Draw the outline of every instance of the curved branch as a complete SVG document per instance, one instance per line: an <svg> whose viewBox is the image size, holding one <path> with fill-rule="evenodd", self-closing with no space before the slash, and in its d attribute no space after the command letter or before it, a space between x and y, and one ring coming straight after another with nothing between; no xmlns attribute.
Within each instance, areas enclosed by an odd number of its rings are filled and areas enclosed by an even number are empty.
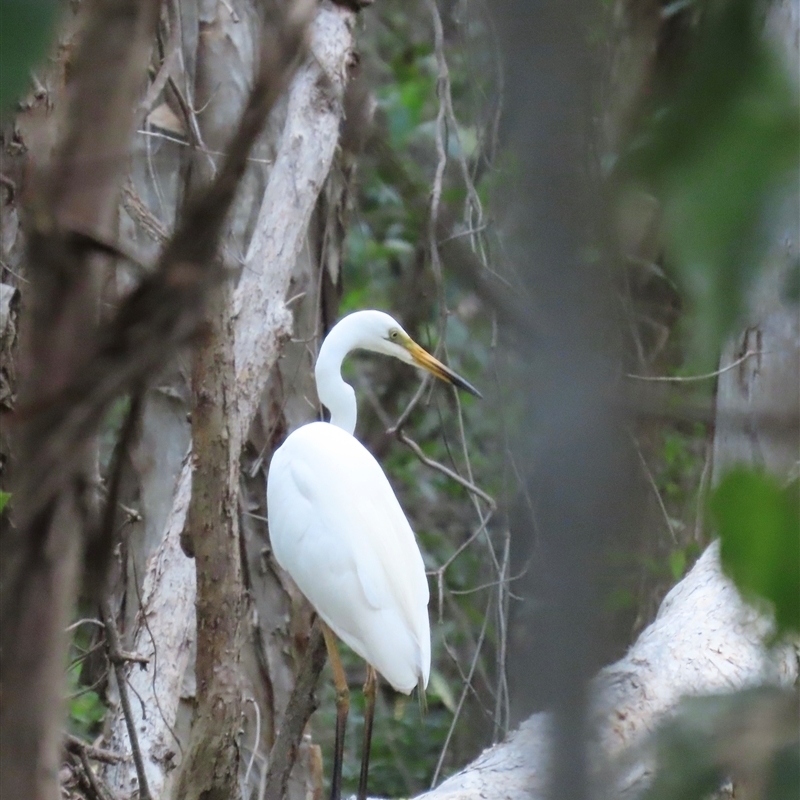
<svg viewBox="0 0 800 800"><path fill-rule="evenodd" d="M670 713L682 697L737 690L766 683L790 688L798 678L798 662L793 646L787 645L770 650L763 644L773 628L771 621L743 602L733 584L721 573L716 542L710 546L685 578L666 597L655 620L641 635L624 658L601 671L593 682L593 717L598 760L617 765L615 775L606 775L604 785L615 786L608 796L635 798L652 778L653 764L643 746L649 736ZM550 725L550 717L543 713L532 716L503 743L487 750L468 767L418 798L428 800L537 800L545 797Z"/></svg>

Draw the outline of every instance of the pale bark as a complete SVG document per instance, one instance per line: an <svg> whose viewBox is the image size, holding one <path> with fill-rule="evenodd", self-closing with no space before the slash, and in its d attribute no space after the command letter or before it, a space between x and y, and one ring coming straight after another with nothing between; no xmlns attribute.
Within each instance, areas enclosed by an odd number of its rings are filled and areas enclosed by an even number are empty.
<svg viewBox="0 0 800 800"><path fill-rule="evenodd" d="M252 420L269 372L277 357L282 340L291 333L291 315L284 304L291 271L305 241L307 225L336 151L342 114L342 100L352 48L352 13L339 8L320 7L312 27L311 56L292 81L286 119L235 299L234 352L237 380L237 395L230 427L243 438ZM133 651L152 658L147 669L131 668L129 679L132 689L142 700L133 704L151 792L155 798L167 797L171 770L179 763L179 747L171 730L175 727L183 684L192 679L187 673L193 646L196 590L194 563L181 552L179 538L184 527L191 489L191 455L184 462L163 540L150 560L132 644ZM127 794L135 788L135 774L130 762L109 767L105 775L113 787ZM128 750L124 723L118 711L111 724L111 747Z"/></svg>
<svg viewBox="0 0 800 800"><path fill-rule="evenodd" d="M771 629L771 621L743 602L733 584L720 573L717 544L710 546L686 577L667 595L656 619L642 634L623 659L601 671L593 682L595 727L601 759L618 766L620 774L601 766L602 785L615 787L607 793L613 797L636 797L647 784L653 773L652 755L642 748L650 734L666 719L682 697L738 690L766 683L790 688L798 678L798 659L794 646L786 645L770 650L763 644ZM549 738L549 716L543 713L532 716L503 743L486 751L466 768L420 798L427 800L500 800L534 800L545 797L547 753Z"/></svg>

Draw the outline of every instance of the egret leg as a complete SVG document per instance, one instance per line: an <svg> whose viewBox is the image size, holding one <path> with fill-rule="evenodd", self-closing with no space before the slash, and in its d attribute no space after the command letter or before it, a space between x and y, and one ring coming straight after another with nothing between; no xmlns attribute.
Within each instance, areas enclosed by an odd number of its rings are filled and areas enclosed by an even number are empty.
<svg viewBox="0 0 800 800"><path fill-rule="evenodd" d="M371 743L375 707L377 687L377 678L375 670L371 665L367 664L367 675L363 689L365 700L364 733L361 768L358 789L357 800L366 800Z"/></svg>
<svg viewBox="0 0 800 800"><path fill-rule="evenodd" d="M345 730L349 707L349 690L337 647L335 636L328 626L323 623L322 628L328 654L331 663L336 691L336 708L337 714L336 723L334 761L331 782L331 800L340 800L341 794L342 772Z"/></svg>

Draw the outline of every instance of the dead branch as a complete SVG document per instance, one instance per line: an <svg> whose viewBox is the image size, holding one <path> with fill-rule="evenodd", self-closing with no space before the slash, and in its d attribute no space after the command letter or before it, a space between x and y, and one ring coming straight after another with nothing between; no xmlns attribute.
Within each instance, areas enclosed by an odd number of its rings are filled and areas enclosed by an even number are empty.
<svg viewBox="0 0 800 800"><path fill-rule="evenodd" d="M121 648L119 634L111 607L107 597L102 597L101 602L101 613L106 633L107 654L114 671L121 704L126 723L129 741L138 780L138 792L141 800L153 800L148 785L134 720L127 688L124 666L127 660L123 654Z"/></svg>
<svg viewBox="0 0 800 800"><path fill-rule="evenodd" d="M404 444L409 447L419 460L427 466L445 475L463 487L475 496L483 500L489 507L491 511L496 509L496 501L489 495L469 480L464 478L460 475L445 465L428 457L417 443L405 434L401 429L396 432L397 438Z"/></svg>
<svg viewBox="0 0 800 800"><path fill-rule="evenodd" d="M281 800L285 797L290 774L293 767L306 725L318 704L316 697L316 687L326 659L326 649L319 618L313 625L303 660L303 665L299 673L278 734L270 752L265 791L263 796L264 800Z"/></svg>
<svg viewBox="0 0 800 800"><path fill-rule="evenodd" d="M117 763L125 758L120 754L106 749L95 747L70 734L66 734L64 738L64 745L66 750L72 753L79 754L82 750L90 759L105 763Z"/></svg>
<svg viewBox="0 0 800 800"><path fill-rule="evenodd" d="M652 752L645 748L649 736L684 696L733 691L761 683L791 687L798 678L798 662L791 644L770 651L764 644L773 623L742 601L734 585L720 572L717 544L713 544L684 579L666 596L656 620L645 630L623 659L602 671L593 681L593 714L598 764L611 762L616 767L597 776L598 784L608 787L608 797L636 797L653 776ZM470 800L500 798L515 800L545 798L548 755L552 734L550 715L542 713L530 718L503 743L485 751L477 760L430 792L421 795L418 800Z"/></svg>

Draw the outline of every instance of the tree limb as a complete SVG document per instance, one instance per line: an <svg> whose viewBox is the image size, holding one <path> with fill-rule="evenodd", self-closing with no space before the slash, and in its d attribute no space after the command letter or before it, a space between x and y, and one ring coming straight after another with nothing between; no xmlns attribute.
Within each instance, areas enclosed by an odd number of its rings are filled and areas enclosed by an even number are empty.
<svg viewBox="0 0 800 800"><path fill-rule="evenodd" d="M321 6L310 27L312 56L296 75L289 90L287 116L240 282L234 300L234 354L236 370L237 398L231 409L230 429L244 435L255 412L266 379L278 355L282 339L290 333L291 315L283 305L294 263L305 242L307 224L334 157L343 113L341 101L351 59L353 14L343 9ZM181 551L180 542L191 494L192 470L190 454L181 471L164 538L148 563L137 630L133 633L135 652L153 656L153 669L132 671L128 680L150 711L146 718L134 707L150 787L154 796L162 796L179 747L172 733L176 719L183 680L190 661L195 623L196 583L194 565ZM121 790L130 791L133 776L129 763L109 767L107 781ZM112 725L111 747L121 747L124 742L124 723L118 713Z"/></svg>
<svg viewBox="0 0 800 800"><path fill-rule="evenodd" d="M301 670L291 696L278 734L270 752L265 791L263 796L264 800L281 800L285 798L289 778L306 725L318 704L316 698L316 687L327 657L325 644L319 617L312 627Z"/></svg>
<svg viewBox="0 0 800 800"><path fill-rule="evenodd" d="M651 780L654 769L653 755L644 748L649 736L674 709L681 697L732 691L766 683L790 688L798 678L798 662L793 646L786 645L770 650L764 644L772 629L771 621L743 602L732 582L721 573L716 542L710 546L685 578L666 597L655 620L641 635L624 658L601 671L593 682L593 720L597 746L597 763L613 763L616 769L598 776L598 785L610 786L609 797L635 798ZM480 757L436 788L419 796L419 800L531 800L545 797L551 725L549 714L541 713L531 717L503 743L485 751Z"/></svg>

